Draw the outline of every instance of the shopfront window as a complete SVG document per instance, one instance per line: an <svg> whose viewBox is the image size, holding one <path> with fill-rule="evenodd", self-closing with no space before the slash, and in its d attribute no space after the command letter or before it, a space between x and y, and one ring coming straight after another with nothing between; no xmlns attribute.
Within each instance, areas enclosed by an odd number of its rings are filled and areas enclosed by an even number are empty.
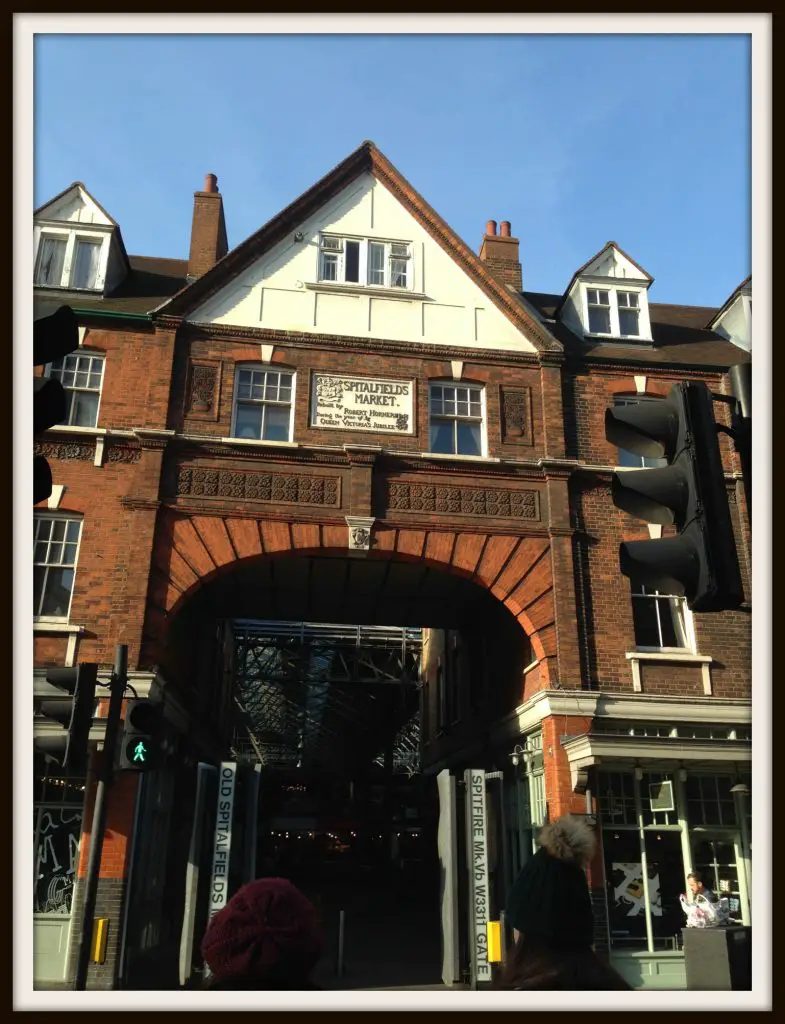
<svg viewBox="0 0 785 1024"><path fill-rule="evenodd" d="M683 769L679 780L676 772L630 770L625 771L599 770L597 786L606 880L610 947L615 953L678 951L685 920L678 897L685 891L686 876L695 869L701 872L707 885L720 897L728 897L732 922L749 923L747 876L750 872L749 826L748 807L742 792L730 792L737 779L731 775L700 774Z"/></svg>
<svg viewBox="0 0 785 1024"><path fill-rule="evenodd" d="M685 880L680 831L657 831L647 830L644 835L649 886L649 900L651 911L652 944L654 950L677 950L681 944L681 933L685 920L679 898L684 889Z"/></svg>
<svg viewBox="0 0 785 1024"><path fill-rule="evenodd" d="M522 754L519 764L515 768L515 784L505 787L507 801L506 816L509 843L508 854L511 871L511 879L515 878L537 848L537 836L540 826L545 823L547 811L545 792L544 767L541 731L527 735L521 748Z"/></svg>
<svg viewBox="0 0 785 1024"><path fill-rule="evenodd" d="M603 831L603 839L610 939L611 949L618 951L645 951L648 947L646 920L646 906L639 835L637 830L619 828L615 830L608 829Z"/></svg>
<svg viewBox="0 0 785 1024"><path fill-rule="evenodd" d="M648 772L643 775L641 782L641 802L644 826L678 825L679 821L676 809L676 800L675 781L672 774L653 772Z"/></svg>
<svg viewBox="0 0 785 1024"><path fill-rule="evenodd" d="M632 773L627 774L618 772L603 772L600 776L599 802L603 822L613 826L637 825Z"/></svg>
<svg viewBox="0 0 785 1024"><path fill-rule="evenodd" d="M716 898L728 898L729 919L731 924L741 924L741 894L740 890L737 846L732 837L712 835L704 836L699 834L693 837L692 848L693 870L698 871L706 887L712 891Z"/></svg>
<svg viewBox="0 0 785 1024"><path fill-rule="evenodd" d="M604 830L603 839L608 896L610 941L612 949L620 952L677 950L685 918L678 898L685 888L680 832L667 830L644 832L645 878L639 830ZM652 932L650 947L648 928Z"/></svg>
<svg viewBox="0 0 785 1024"><path fill-rule="evenodd" d="M708 776L692 775L687 779L686 786L688 820L692 826L734 826L736 822L736 812L731 791L734 781L733 776L706 775Z"/></svg>

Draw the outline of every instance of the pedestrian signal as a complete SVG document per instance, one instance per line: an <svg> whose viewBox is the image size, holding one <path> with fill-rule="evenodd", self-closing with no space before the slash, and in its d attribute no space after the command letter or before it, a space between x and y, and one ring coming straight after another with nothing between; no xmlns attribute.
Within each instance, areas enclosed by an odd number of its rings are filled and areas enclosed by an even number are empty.
<svg viewBox="0 0 785 1024"><path fill-rule="evenodd" d="M120 770L149 771L161 766L163 759L164 722L162 705L146 700L128 700L124 722L124 733L120 751Z"/></svg>

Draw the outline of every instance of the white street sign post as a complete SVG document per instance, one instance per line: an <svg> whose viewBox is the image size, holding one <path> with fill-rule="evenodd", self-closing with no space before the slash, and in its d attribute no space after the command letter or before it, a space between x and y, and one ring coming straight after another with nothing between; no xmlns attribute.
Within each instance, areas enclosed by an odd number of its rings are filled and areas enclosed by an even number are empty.
<svg viewBox="0 0 785 1024"><path fill-rule="evenodd" d="M488 962L487 934L490 906L489 902L488 837L485 770L480 769L467 769L464 774L466 794L467 858L470 882L469 919L469 932L471 948L471 966L472 988L476 988L478 983L491 982L491 968Z"/></svg>
<svg viewBox="0 0 785 1024"><path fill-rule="evenodd" d="M209 919L226 905L228 897L229 873L232 833L232 822L237 766L236 762L221 762L218 787L217 809L213 851L213 859L210 890Z"/></svg>

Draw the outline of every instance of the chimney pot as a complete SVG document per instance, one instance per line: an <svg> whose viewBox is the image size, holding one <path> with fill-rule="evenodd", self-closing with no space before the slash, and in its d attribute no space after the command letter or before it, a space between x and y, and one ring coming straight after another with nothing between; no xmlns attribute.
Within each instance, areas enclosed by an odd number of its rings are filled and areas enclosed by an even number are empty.
<svg viewBox="0 0 785 1024"><path fill-rule="evenodd" d="M215 193L218 191L217 186L217 175L210 173L205 176L205 184L204 191L208 193Z"/></svg>
<svg viewBox="0 0 785 1024"><path fill-rule="evenodd" d="M488 220L486 226L486 235L492 236L496 236L497 226L497 222L494 220Z"/></svg>
<svg viewBox="0 0 785 1024"><path fill-rule="evenodd" d="M509 221L503 221L501 224L500 233L501 237L511 237L511 225Z"/></svg>

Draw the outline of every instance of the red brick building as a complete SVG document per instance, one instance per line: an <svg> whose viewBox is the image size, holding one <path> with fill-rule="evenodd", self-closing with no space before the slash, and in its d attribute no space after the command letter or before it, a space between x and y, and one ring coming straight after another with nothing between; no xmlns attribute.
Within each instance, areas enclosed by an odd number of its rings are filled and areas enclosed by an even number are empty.
<svg viewBox="0 0 785 1024"><path fill-rule="evenodd" d="M127 644L134 691L161 699L181 739L165 770L141 777L121 773L112 791L97 910L110 921L108 959L90 970L90 986L112 987L139 950L171 950L181 941L183 873L194 809L196 760L215 764L227 755L232 726L230 623L250 619L424 627L420 729L423 776L475 767L504 773L493 816L499 839L494 874L496 898L535 846L537 824L567 811L591 814L603 838L590 878L597 906L597 942L638 985L683 986L678 898L687 872L700 865L732 900L736 919L749 923L749 811L743 790L750 771L750 610L693 616L677 595L646 594L618 573L619 540L650 536L648 527L618 511L610 500L611 472L636 460L606 443L603 424L608 405L643 396L656 400L682 379L704 381L714 393L729 394L728 368L750 358L749 280L719 310L649 303L650 275L612 241L575 272L561 296L526 292L511 224L489 222L476 255L371 143L366 143L242 244L229 251L220 192L213 174L195 196L189 260L128 257L119 227L79 182L35 212L37 312L66 301L78 312L81 348L45 371L62 380L69 395L69 421L36 444L53 466L54 493L35 513L35 695L47 694L46 667L93 660L107 679L117 643ZM37 759L37 849L70 849L78 879L84 876L90 816L91 780L63 779ZM36 972L42 984L65 980L73 969L81 887L47 866L36 894ZM749 597L749 533L739 461L724 435L721 443L745 593Z"/></svg>

